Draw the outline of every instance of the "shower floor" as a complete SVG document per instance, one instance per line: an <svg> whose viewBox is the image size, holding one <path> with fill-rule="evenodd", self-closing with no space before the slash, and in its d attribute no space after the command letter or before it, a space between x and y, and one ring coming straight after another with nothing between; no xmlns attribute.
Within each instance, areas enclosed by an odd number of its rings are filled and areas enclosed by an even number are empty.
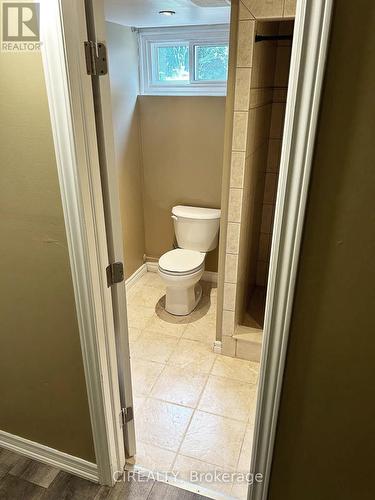
<svg viewBox="0 0 375 500"><path fill-rule="evenodd" d="M137 449L134 465L153 471L177 475L177 479L189 482L212 491L237 498L246 498L247 484L243 482L224 482L222 478L213 483L207 475L193 477L190 473L239 472L247 473L249 469L254 421L259 364L213 353L216 318L216 288L210 283L202 282L204 295L197 309L185 317L174 317L164 310L164 287L157 273L148 272L131 289L128 295L128 313Z"/></svg>

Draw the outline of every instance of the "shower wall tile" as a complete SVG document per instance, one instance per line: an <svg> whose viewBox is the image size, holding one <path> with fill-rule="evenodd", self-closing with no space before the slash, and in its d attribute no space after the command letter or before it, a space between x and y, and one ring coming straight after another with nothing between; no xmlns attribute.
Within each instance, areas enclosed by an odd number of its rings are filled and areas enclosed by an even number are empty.
<svg viewBox="0 0 375 500"><path fill-rule="evenodd" d="M262 233L260 234L259 243L258 260L261 261L266 262L269 260L271 243L271 240L272 234Z"/></svg>
<svg viewBox="0 0 375 500"><path fill-rule="evenodd" d="M236 296L236 285L232 283L224 283L224 295L223 308L226 310L233 311L235 310Z"/></svg>
<svg viewBox="0 0 375 500"><path fill-rule="evenodd" d="M241 220L242 199L243 193L243 189L231 188L229 194L228 217L228 222L240 222Z"/></svg>
<svg viewBox="0 0 375 500"><path fill-rule="evenodd" d="M291 50L290 46L278 46L277 48L276 63L274 85L276 87L287 87L288 83L289 75L289 69L291 54Z"/></svg>
<svg viewBox="0 0 375 500"><path fill-rule="evenodd" d="M251 68L236 68L235 98L234 107L235 111L247 111L249 108L250 88L251 76Z"/></svg>
<svg viewBox="0 0 375 500"><path fill-rule="evenodd" d="M245 20L243 21L239 21L238 34L237 57L237 67L246 67L250 68L252 66L253 44L255 29L255 21Z"/></svg>
<svg viewBox="0 0 375 500"><path fill-rule="evenodd" d="M278 177L276 173L266 173L265 184L263 203L266 204L275 204L276 198L277 187L278 181Z"/></svg>
<svg viewBox="0 0 375 500"><path fill-rule="evenodd" d="M256 18L273 20L282 18L285 0L239 0L239 11L235 86L230 187L228 205L224 287L224 304L221 329L223 336L223 353L235 357L236 342L231 337L235 330L240 315L236 302L242 301L247 288L246 276L249 271L247 262L242 255L248 239L256 238L249 229L255 224L258 238L262 230L260 238L259 258L264 259L266 269L269 252L274 209L273 205L262 205L265 190L270 201L275 191L281 147L282 125L280 118L281 110L285 104L286 92L284 88L275 89L274 85L277 51L282 59L286 59L288 55L284 48L274 43L254 44ZM264 22L256 25L259 32L266 34L278 34L280 23ZM257 276L258 247L256 252L252 251L252 258L255 264L250 273L255 284ZM280 65L277 69L277 81L284 84L286 77L284 69ZM271 119L273 120L274 141L269 142ZM264 281L266 273L259 267L258 278ZM280 114L278 109L273 110L273 102L280 103ZM292 8L287 1L286 12Z"/></svg>
<svg viewBox="0 0 375 500"><path fill-rule="evenodd" d="M263 207L262 211L261 232L264 233L271 233L273 221L274 213L274 209L273 205L268 205L264 204Z"/></svg>
<svg viewBox="0 0 375 500"><path fill-rule="evenodd" d="M251 87L252 89L259 88L267 88L272 89L274 77L276 60L277 46L275 43L270 42L254 43L253 63L253 67ZM270 35L277 35L279 30L279 23L258 23L257 28L257 34Z"/></svg>
<svg viewBox="0 0 375 500"><path fill-rule="evenodd" d="M236 340L234 339L230 336L226 336L222 337L222 354L226 356L228 356L235 357L236 347Z"/></svg>
<svg viewBox="0 0 375 500"><path fill-rule="evenodd" d="M248 122L248 112L241 112L237 111L234 113L233 128L232 149L235 151L246 151L247 136Z"/></svg>
<svg viewBox="0 0 375 500"><path fill-rule="evenodd" d="M237 283L238 260L238 256L234 254L226 254L225 269L225 279L224 277L225 282L230 283Z"/></svg>
<svg viewBox="0 0 375 500"><path fill-rule="evenodd" d="M247 150L248 154L252 154L263 144L268 141L272 108L272 104L268 104L263 106L249 109L249 122L248 129L247 146Z"/></svg>
<svg viewBox="0 0 375 500"><path fill-rule="evenodd" d="M234 311L223 310L222 325L222 335L225 336L232 336L234 332L235 326L235 320Z"/></svg>
<svg viewBox="0 0 375 500"><path fill-rule="evenodd" d="M245 158L246 152L237 152L233 151L231 159L231 167L230 188L243 188L244 176L245 162Z"/></svg>
<svg viewBox="0 0 375 500"><path fill-rule="evenodd" d="M273 103L281 102L285 103L287 99L287 88L274 88L273 91Z"/></svg>
<svg viewBox="0 0 375 500"><path fill-rule="evenodd" d="M249 107L252 108L258 107L267 104L271 104L273 100L273 93L272 89L264 88L252 88L250 94L250 98Z"/></svg>
<svg viewBox="0 0 375 500"><path fill-rule="evenodd" d="M273 172L277 173L279 171L280 163L281 151L282 143L281 139L270 139L269 144L268 152L267 169L268 172Z"/></svg>
<svg viewBox="0 0 375 500"><path fill-rule="evenodd" d="M284 8L284 12L283 13L284 17L293 18L295 17L296 9L296 0L285 0Z"/></svg>
<svg viewBox="0 0 375 500"><path fill-rule="evenodd" d="M227 233L227 237L226 252L229 253L238 254L239 245L240 225L241 224L235 223L228 223Z"/></svg>
<svg viewBox="0 0 375 500"><path fill-rule="evenodd" d="M283 14L284 0L243 0L244 4L248 9L252 13L256 19L267 19L282 18Z"/></svg>
<svg viewBox="0 0 375 500"><path fill-rule="evenodd" d="M240 21L245 20L253 20L254 18L254 17L244 4L242 0L240 0L239 5L239 19Z"/></svg>
<svg viewBox="0 0 375 500"><path fill-rule="evenodd" d="M257 266L256 285L259 286L263 287L267 285L268 271L268 262L258 261Z"/></svg>
<svg viewBox="0 0 375 500"><path fill-rule="evenodd" d="M261 343L239 341L236 345L236 357L250 361L259 362L261 357Z"/></svg>
<svg viewBox="0 0 375 500"><path fill-rule="evenodd" d="M292 35L294 30L294 20L286 21L285 19L283 22L279 23L279 34L282 35ZM277 45L287 45L292 46L292 41L290 40L279 40Z"/></svg>
<svg viewBox="0 0 375 500"><path fill-rule="evenodd" d="M270 134L270 139L282 139L285 113L285 103L274 103L272 107L271 125Z"/></svg>

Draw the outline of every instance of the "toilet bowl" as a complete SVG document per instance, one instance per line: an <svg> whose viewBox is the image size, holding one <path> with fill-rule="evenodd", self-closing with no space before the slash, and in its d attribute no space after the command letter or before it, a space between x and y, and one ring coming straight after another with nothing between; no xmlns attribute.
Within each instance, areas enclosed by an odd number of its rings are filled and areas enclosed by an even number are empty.
<svg viewBox="0 0 375 500"><path fill-rule="evenodd" d="M220 216L220 210L186 206L180 205L172 208L172 216L177 241L179 248L167 252L159 259L158 272L166 286L166 302L165 309L171 314L180 316L189 314L197 307L202 295L202 288L199 282L204 273L206 252L210 251L217 247Z"/></svg>
<svg viewBox="0 0 375 500"><path fill-rule="evenodd" d="M187 315L194 310L201 298L202 294L202 288L199 282L204 272L205 254L194 250L176 249L166 253L159 259L158 272L166 286L166 300L165 309L173 315Z"/></svg>

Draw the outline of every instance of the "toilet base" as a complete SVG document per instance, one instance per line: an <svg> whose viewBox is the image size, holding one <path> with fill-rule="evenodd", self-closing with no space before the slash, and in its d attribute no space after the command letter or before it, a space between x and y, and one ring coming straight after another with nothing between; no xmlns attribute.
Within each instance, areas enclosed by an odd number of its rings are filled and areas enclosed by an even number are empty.
<svg viewBox="0 0 375 500"><path fill-rule="evenodd" d="M167 286L166 291L166 303L165 307L166 311L173 315L181 316L185 316L191 313L197 306L201 299L202 295L202 287L199 282L189 287L179 287Z"/></svg>

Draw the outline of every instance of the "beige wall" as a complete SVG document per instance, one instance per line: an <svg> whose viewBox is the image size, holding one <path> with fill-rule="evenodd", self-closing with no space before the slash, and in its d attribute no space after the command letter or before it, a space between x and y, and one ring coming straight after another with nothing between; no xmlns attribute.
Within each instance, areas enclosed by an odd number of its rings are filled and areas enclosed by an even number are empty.
<svg viewBox="0 0 375 500"><path fill-rule="evenodd" d="M0 54L0 181L0 328L1 336L0 359L0 429L82 458L95 461L85 382L64 224L41 59L39 54Z"/></svg>
<svg viewBox="0 0 375 500"><path fill-rule="evenodd" d="M268 500L351 500L355 499L370 500L374 499L373 470L375 461L374 434L375 409L374 390L375 346L375 267L374 263L375 247L375 143L374 139L375 121L375 3L371 0L355 2L335 2L330 48L313 163L312 175L286 363Z"/></svg>
<svg viewBox="0 0 375 500"><path fill-rule="evenodd" d="M138 72L138 58L137 35L129 28L113 23L107 23L107 35L109 58L109 63L115 142L115 150L118 174L123 230L125 266L125 275L129 278L143 263L143 258L145 251L145 241L142 190L142 171L140 141L139 109L137 98L139 89Z"/></svg>
<svg viewBox="0 0 375 500"><path fill-rule="evenodd" d="M151 258L157 258L165 252L173 248L174 236L171 209L175 204L183 204L207 207L220 207L223 152L225 97L208 97L140 96L141 130L144 174L144 204L146 247L146 255ZM217 250L207 255L206 270L217 271Z"/></svg>

